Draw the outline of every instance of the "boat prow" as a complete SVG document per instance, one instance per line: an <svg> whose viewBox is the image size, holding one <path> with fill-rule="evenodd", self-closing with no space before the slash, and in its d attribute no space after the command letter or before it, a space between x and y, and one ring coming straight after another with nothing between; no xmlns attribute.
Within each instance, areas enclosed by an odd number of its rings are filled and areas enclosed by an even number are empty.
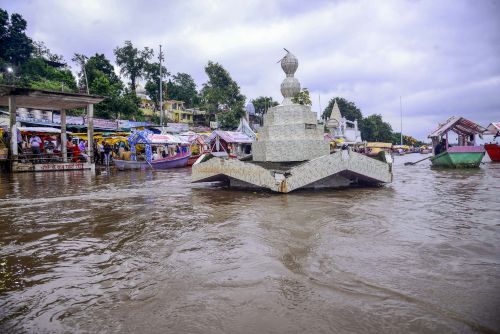
<svg viewBox="0 0 500 334"><path fill-rule="evenodd" d="M492 144L485 144L485 149L488 154L488 155L492 161L496 162L500 162L500 145L495 143L490 143Z"/></svg>

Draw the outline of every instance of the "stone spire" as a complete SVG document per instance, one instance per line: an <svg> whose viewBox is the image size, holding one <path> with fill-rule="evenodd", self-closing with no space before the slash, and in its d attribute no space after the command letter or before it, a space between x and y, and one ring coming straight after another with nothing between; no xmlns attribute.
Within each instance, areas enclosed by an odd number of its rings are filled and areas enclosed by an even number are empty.
<svg viewBox="0 0 500 334"><path fill-rule="evenodd" d="M340 122L342 118L340 110L337 103L337 100L335 99L334 105L332 108L331 114L329 119L327 123L327 128L337 128L340 126Z"/></svg>
<svg viewBox="0 0 500 334"><path fill-rule="evenodd" d="M294 73L295 73L298 67L298 60L292 53L285 49L287 53L281 61L281 66L286 75L286 77L281 84L281 92L284 98L282 105L289 105L294 103L290 100L300 92L300 84L298 80L294 77Z"/></svg>

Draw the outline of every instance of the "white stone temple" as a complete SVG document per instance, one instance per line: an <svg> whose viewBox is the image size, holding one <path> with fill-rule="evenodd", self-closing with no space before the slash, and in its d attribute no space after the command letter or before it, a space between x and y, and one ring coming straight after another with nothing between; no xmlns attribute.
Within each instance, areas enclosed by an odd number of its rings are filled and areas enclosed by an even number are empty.
<svg viewBox="0 0 500 334"><path fill-rule="evenodd" d="M335 100L330 117L326 123L326 127L330 132L333 137L337 139L341 139L345 144L351 145L359 143L362 143L361 133L360 133L357 120L351 121L342 116L340 109L338 105L337 100Z"/></svg>
<svg viewBox="0 0 500 334"><path fill-rule="evenodd" d="M377 185L392 181L392 162L380 161L355 152L348 148L330 153L329 142L325 142L322 126L318 125L316 113L312 112L310 107L293 103L292 98L300 92L300 84L294 75L298 67L298 59L289 51L281 61L281 66L286 75L281 85L281 92L284 98L282 104L269 109L264 118L264 124L258 135L258 140L252 144L252 159L239 160L215 157L209 154L201 156L192 168L192 182L206 182L221 181L231 186L246 188L260 188L285 193L302 188L332 188L345 187L358 184ZM339 111L335 116L339 124L343 122Z"/></svg>

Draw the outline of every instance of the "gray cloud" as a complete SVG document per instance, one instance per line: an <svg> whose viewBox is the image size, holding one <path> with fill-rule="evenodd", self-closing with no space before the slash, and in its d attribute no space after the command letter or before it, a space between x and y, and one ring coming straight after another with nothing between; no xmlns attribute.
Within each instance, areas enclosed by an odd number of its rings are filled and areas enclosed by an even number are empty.
<svg viewBox="0 0 500 334"><path fill-rule="evenodd" d="M29 34L36 40L43 40L54 52L63 54L68 60L74 52L90 54L100 52L113 59L113 49L125 40L132 40L135 45L157 47L161 42L167 49L167 66L171 72L191 73L200 86L206 79L203 69L208 60L218 61L229 70L248 98L269 94L280 101L279 86L284 75L276 62L284 54L282 47L289 48L299 59L299 68L296 74L303 87L308 87L313 95L313 110L319 111L318 94L323 108L331 97L339 95L354 101L366 115L378 113L391 123L395 131L399 129L399 96L403 96L404 132L422 139L441 121L452 115L463 115L484 125L500 117L500 1L449 0L437 1L297 1L147 1L33 1L13 1L1 6L11 12L18 12L27 18Z"/></svg>

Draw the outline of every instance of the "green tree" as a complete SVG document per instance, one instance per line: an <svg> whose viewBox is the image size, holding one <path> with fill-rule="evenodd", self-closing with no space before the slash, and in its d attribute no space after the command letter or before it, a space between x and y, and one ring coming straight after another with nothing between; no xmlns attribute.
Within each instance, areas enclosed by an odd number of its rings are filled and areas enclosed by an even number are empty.
<svg viewBox="0 0 500 334"><path fill-rule="evenodd" d="M84 76L86 72L89 86L89 93L106 97L105 100L95 105L96 116L109 119L128 118L132 118L137 119L142 117L138 107L139 101L134 92L126 88L121 80L116 74L113 66L104 54L96 54L86 60L85 56L76 54L74 58L77 62L84 61L85 71L81 70L79 75L80 77L80 86L83 86L85 80Z"/></svg>
<svg viewBox="0 0 500 334"><path fill-rule="evenodd" d="M31 58L19 68L20 79L19 80L18 85L32 87L32 88L74 92L77 90L77 86L76 81L71 71L65 67L54 67L44 59L40 58Z"/></svg>
<svg viewBox="0 0 500 334"><path fill-rule="evenodd" d="M104 54L100 54L96 53L96 54L88 59L85 64L85 67L89 84L97 77L101 74L104 74L112 85L119 84L120 86L124 86L122 82L115 72L114 67L110 62L105 56ZM82 78L82 73L80 73L80 78Z"/></svg>
<svg viewBox="0 0 500 334"><path fill-rule="evenodd" d="M336 100L342 115L344 117L348 120L352 121L356 120L361 121L363 117L360 109L356 106L354 102L349 101L341 97L333 97L329 102L327 106L324 110L322 115L322 119L326 120L330 117L332 109L334 105L335 100Z"/></svg>
<svg viewBox="0 0 500 334"><path fill-rule="evenodd" d="M390 124L386 122L384 122L381 115L376 114L367 117L361 120L360 124L360 128L362 139L366 141L377 142L392 142L393 135L392 132L392 128Z"/></svg>
<svg viewBox="0 0 500 334"><path fill-rule="evenodd" d="M167 84L167 94L169 99L179 100L185 102L186 107L191 108L199 105L200 99L194 79L189 74L185 73L178 73L173 76L173 80L169 80Z"/></svg>
<svg viewBox="0 0 500 334"><path fill-rule="evenodd" d="M146 92L155 105L155 110L159 110L160 96L160 63L148 63L145 67L145 77L147 80L145 87ZM169 74L167 71L166 67L162 66L161 71L162 88L163 100L166 100L166 96L165 92L166 88L166 83L163 79L167 77Z"/></svg>
<svg viewBox="0 0 500 334"><path fill-rule="evenodd" d="M146 68L147 63L153 56L153 51L146 46L143 50L139 50L134 47L131 41L125 41L125 46L115 48L114 53L116 57L116 62L120 68L120 74L127 76L130 80L130 88L133 93L135 93L136 85L136 81L144 76Z"/></svg>
<svg viewBox="0 0 500 334"><path fill-rule="evenodd" d="M254 106L257 115L261 116L266 113L269 108L279 105L278 101L274 101L272 97L269 97L261 96L259 97L250 101Z"/></svg>
<svg viewBox="0 0 500 334"><path fill-rule="evenodd" d="M221 128L233 128L237 126L240 118L245 115L244 103L246 98L240 92L240 88L227 71L220 64L209 61L204 70L208 76L208 81L204 84L201 92L204 105L212 118L217 118L220 122Z"/></svg>
<svg viewBox="0 0 500 334"><path fill-rule="evenodd" d="M298 104L311 106L312 104L309 92L307 88L304 88L292 98L292 102Z"/></svg>
<svg viewBox="0 0 500 334"><path fill-rule="evenodd" d="M19 66L29 60L33 49L33 44L31 39L26 35L25 31L27 27L27 23L20 14L15 13L10 16L10 20L8 20L8 13L5 11L0 9L0 24L3 26L0 30L0 57L5 62Z"/></svg>
<svg viewBox="0 0 500 334"><path fill-rule="evenodd" d="M403 145L414 146L421 146L425 144L421 142L422 141L419 141L413 137L412 136L404 135L403 133ZM394 132L392 135L392 143L396 145L400 145L401 143L401 139L400 132Z"/></svg>

